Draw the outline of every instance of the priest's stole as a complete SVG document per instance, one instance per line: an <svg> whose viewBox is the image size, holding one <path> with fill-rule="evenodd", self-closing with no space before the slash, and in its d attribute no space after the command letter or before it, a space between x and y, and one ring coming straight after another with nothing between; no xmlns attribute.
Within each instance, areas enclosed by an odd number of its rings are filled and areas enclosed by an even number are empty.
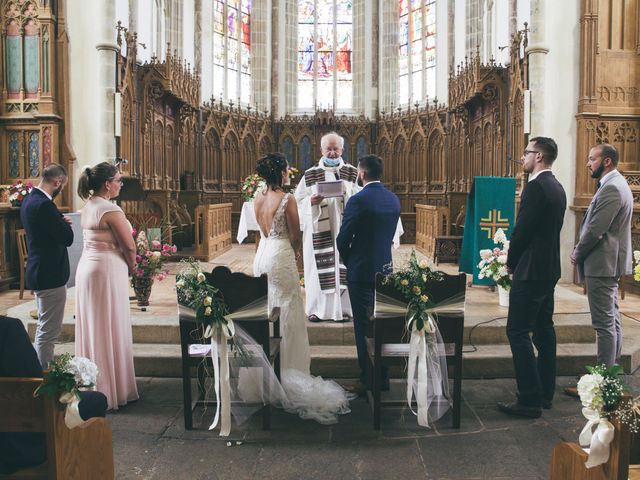
<svg viewBox="0 0 640 480"><path fill-rule="evenodd" d="M466 214L462 247L459 265L459 271L473 275L473 284L490 285L496 283L490 279L478 279L478 264L481 259L479 253L481 249L492 249L499 246L494 244L493 237L498 228L502 228L509 240L515 221L515 199L516 179L509 177L474 177L474 181L466 202Z"/></svg>

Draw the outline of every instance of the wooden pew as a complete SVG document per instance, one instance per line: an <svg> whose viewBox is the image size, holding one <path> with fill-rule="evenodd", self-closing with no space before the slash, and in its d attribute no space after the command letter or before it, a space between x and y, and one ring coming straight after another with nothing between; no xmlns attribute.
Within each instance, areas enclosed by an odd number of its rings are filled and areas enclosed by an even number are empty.
<svg viewBox="0 0 640 480"><path fill-rule="evenodd" d="M383 401L381 391L380 379L383 366L389 367L400 365L404 367L409 353L408 335L405 334L405 316L391 318L377 319L372 316L369 332L367 336L367 349L370 371L372 375L372 388L368 396L373 409L373 425L376 430L380 429L382 404L393 405L405 405L406 401ZM462 355L464 324L464 314L440 314L435 317L444 343L447 364L447 368L453 372L452 411L452 420L453 428L460 428L462 372ZM443 274L443 280L431 283L428 293L436 303L466 291L466 274L453 275ZM404 296L392 285L384 284L382 275L378 274L376 280L376 292L406 303Z"/></svg>
<svg viewBox="0 0 640 480"><path fill-rule="evenodd" d="M578 444L569 442L557 443L553 450L550 467L550 480L640 480L640 465L630 465L631 435L628 426L614 419L615 435L610 445L610 451L609 460L604 464L591 468L586 468L585 465L588 455Z"/></svg>
<svg viewBox="0 0 640 480"><path fill-rule="evenodd" d="M92 479L114 479L114 470L111 425L103 418L95 418L89 421L86 427L68 428L64 422L64 407L57 398L46 395L33 398L33 392L42 382L42 378L13 378L1 377L0 382L0 432L44 432L46 436L47 461L39 466L22 469L8 476L0 475L0 478L23 479L77 480Z"/></svg>

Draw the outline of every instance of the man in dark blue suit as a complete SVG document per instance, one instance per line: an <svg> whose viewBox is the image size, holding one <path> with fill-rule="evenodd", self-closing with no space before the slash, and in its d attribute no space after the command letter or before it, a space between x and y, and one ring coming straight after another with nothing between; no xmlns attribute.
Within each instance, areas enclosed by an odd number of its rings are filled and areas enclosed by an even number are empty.
<svg viewBox="0 0 640 480"><path fill-rule="evenodd" d="M400 214L400 202L396 195L385 188L380 180L384 171L383 160L375 155L367 155L359 158L358 171L358 182L364 185L363 190L350 198L344 210L343 221L337 240L338 250L347 269L347 279L352 309L361 382L366 385L366 373L368 364L365 338L368 328L369 318L373 311L374 303L375 279L376 274L390 270L392 261L391 249ZM364 386L360 385L355 388L362 391Z"/></svg>
<svg viewBox="0 0 640 480"><path fill-rule="evenodd" d="M23 201L20 214L22 224L26 232L28 255L25 280L27 288L34 290L39 315L35 341L35 348L41 365L46 369L53 358L55 342L60 334L66 300L66 284L69 278L70 270L67 248L73 241L73 233L70 219L62 215L53 201L66 185L68 179L66 170L61 165L51 164L43 169L40 183Z"/></svg>

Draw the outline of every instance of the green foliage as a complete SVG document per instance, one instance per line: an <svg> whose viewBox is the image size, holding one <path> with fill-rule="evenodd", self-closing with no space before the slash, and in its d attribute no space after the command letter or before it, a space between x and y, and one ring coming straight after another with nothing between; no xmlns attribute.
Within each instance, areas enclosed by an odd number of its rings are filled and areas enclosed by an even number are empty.
<svg viewBox="0 0 640 480"><path fill-rule="evenodd" d="M47 376L47 380L38 387L34 393L35 396L46 394L50 396L55 396L62 392L73 392L79 396L77 388L77 384L74 374L68 371L68 364L74 356L68 353L64 353L51 363L50 371Z"/></svg>
<svg viewBox="0 0 640 480"><path fill-rule="evenodd" d="M403 293L408 302L408 316L410 320L408 327L410 329L414 321L418 331L423 330L427 324L428 318L428 314L424 311L436 305L431 298L428 292L428 286L435 281L441 281L443 278L442 272L433 270L429 262L425 260L418 260L416 252L413 249L406 264L401 268L396 270L385 277L385 283L393 284L397 290Z"/></svg>
<svg viewBox="0 0 640 480"><path fill-rule="evenodd" d="M204 274L201 270L198 261L192 258L181 261L182 268L176 279L177 295L179 304L190 308L196 312L196 322L210 326L227 323L224 317L229 313L218 289L207 282Z"/></svg>

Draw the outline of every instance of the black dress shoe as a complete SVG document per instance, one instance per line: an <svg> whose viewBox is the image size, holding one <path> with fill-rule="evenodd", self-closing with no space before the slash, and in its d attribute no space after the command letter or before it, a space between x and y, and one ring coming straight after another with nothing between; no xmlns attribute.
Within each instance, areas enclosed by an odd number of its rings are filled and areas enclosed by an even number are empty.
<svg viewBox="0 0 640 480"><path fill-rule="evenodd" d="M308 321L316 323L324 321L321 319L316 315L309 315L308 317Z"/></svg>
<svg viewBox="0 0 640 480"><path fill-rule="evenodd" d="M531 418L539 418L541 415L541 408L537 407L529 407L521 404L517 402L508 403L498 402L497 407L501 412L516 416L519 416Z"/></svg>

